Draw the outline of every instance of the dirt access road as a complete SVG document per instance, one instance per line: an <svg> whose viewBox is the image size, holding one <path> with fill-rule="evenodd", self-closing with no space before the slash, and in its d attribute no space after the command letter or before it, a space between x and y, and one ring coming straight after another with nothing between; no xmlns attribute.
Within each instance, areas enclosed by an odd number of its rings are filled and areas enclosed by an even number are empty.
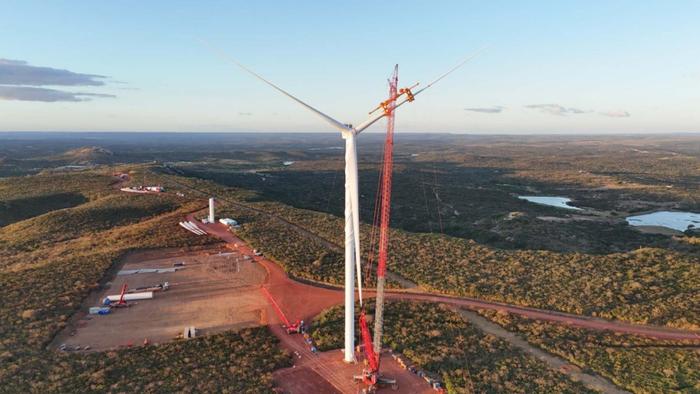
<svg viewBox="0 0 700 394"><path fill-rule="evenodd" d="M594 330L602 330L666 340L676 340L691 341L700 343L700 332L648 325L643 325L546 310L488 301L465 297L457 297L424 293L416 291L390 291L386 295L387 299L424 301L443 303L473 310L483 309L508 312L529 318ZM343 297L341 288L335 289L317 287L292 281L277 264L261 257L258 261L262 264L272 273L271 291L289 286L292 291L273 293L280 304L286 303L282 310L297 310L295 305L299 305L301 317L308 319L314 316L309 314L317 310L319 312L328 307L342 303ZM218 224L213 225L200 225L209 233L229 243L237 244L247 248L243 242L232 234L225 226ZM300 292L308 293L308 298L317 298L325 308L319 309L306 303L299 304L294 299L300 296ZM374 292L367 290L366 294L370 295ZM194 221L193 215L189 215L189 219ZM318 292L318 296L312 295Z"/></svg>

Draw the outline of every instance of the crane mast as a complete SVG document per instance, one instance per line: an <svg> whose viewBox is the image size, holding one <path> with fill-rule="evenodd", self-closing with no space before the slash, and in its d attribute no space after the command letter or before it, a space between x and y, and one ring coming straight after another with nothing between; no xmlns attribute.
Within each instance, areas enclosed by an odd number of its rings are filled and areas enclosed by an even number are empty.
<svg viewBox="0 0 700 394"><path fill-rule="evenodd" d="M406 101L413 101L413 94L409 88L398 89L398 65L396 65L389 81L389 98L377 106L370 114L381 109L383 116L387 118L387 129L383 155L383 162L380 175L377 204L375 208L375 220L370 245L370 256L368 264L372 264L373 252L377 246L377 267L376 272L377 282L374 327L374 335L372 339L367 323L364 308L361 309L359 320L360 330L365 356L369 368L363 371L362 379L374 391L378 385L390 385L396 387L396 380L379 375L383 331L384 299L386 276L386 265L388 257L390 210L393 164L393 140L395 120L394 113L397 106L397 101L400 96L406 95ZM379 229L378 243L375 245L375 228ZM376 209L379 209L378 216Z"/></svg>
<svg viewBox="0 0 700 394"><path fill-rule="evenodd" d="M390 207L393 165L393 139L395 119L394 112L396 105L398 78L398 65L396 65L392 76L389 81L389 94L390 100L386 104L382 106L386 116L387 122L387 129L384 150L383 164L381 178L381 191L380 226L379 234L377 274L377 285L373 343L374 347L374 352L378 355L380 354L382 345L385 279L389 237Z"/></svg>

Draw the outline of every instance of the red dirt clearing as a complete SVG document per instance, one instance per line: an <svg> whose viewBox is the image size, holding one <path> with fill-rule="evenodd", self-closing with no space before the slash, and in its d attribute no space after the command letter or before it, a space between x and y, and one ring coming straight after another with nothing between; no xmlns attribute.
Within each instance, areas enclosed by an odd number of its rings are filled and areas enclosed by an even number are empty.
<svg viewBox="0 0 700 394"><path fill-rule="evenodd" d="M275 263L262 256L254 256L253 251L240 239L230 232L226 226L220 223L212 224L203 224L197 223L197 225L208 233L227 242L227 247L244 255L253 256L253 259L266 269L267 275L263 283L291 323L297 320L308 321L324 310L343 302L343 291L322 288L301 283L290 280L284 270ZM268 322L277 324L282 323L271 305L267 310ZM196 221L191 214L187 220Z"/></svg>
<svg viewBox="0 0 700 394"><path fill-rule="evenodd" d="M318 353L313 353L301 335L287 335L279 325L270 325L270 329L281 341L282 346L293 354L294 360L294 367L278 370L273 373L273 378L276 386L282 389L284 393L295 394L323 392L332 393L357 393L360 386L353 382L353 376L362 372L362 364L348 364L343 361L343 354L341 349ZM388 377L397 379L399 386L397 393L435 393L424 380L402 368L390 355L385 353L382 357L382 373ZM395 392L389 388L383 388L381 392Z"/></svg>

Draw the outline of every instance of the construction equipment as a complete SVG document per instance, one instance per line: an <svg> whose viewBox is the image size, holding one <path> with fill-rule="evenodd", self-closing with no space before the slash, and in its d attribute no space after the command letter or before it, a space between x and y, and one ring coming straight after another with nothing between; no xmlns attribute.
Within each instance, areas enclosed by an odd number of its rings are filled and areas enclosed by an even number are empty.
<svg viewBox="0 0 700 394"><path fill-rule="evenodd" d="M126 294L130 294L142 292L148 292L167 291L170 287L170 285L167 281L156 285L146 286L136 288L127 290Z"/></svg>
<svg viewBox="0 0 700 394"><path fill-rule="evenodd" d="M286 329L287 334L299 334L304 332L304 321L302 320L298 320L294 323L290 323L288 322L282 327Z"/></svg>
<svg viewBox="0 0 700 394"><path fill-rule="evenodd" d="M393 156L394 112L396 105L396 101L402 94L410 94L410 87L397 91L398 79L398 65L396 65L389 81L389 98L379 105L384 111L387 121L387 130L384 148L383 164L380 176L380 187L377 193L380 206L375 208L373 228L370 240L370 257L368 261L368 268L372 264L374 248L378 246L378 257L376 273L377 281L374 327L374 339L372 340L366 318L364 305L362 305L359 319L360 331L364 352L368 367L363 368L362 374L354 377L356 381L361 382L368 386L367 392L375 392L380 386L391 386L395 391L398 387L396 380L380 375L380 364L383 328L384 294L386 266L388 250L391 189L392 185ZM378 245L375 245L376 237L376 228L379 228ZM376 209L379 208L378 215ZM366 279L370 275L365 275Z"/></svg>
<svg viewBox="0 0 700 394"><path fill-rule="evenodd" d="M152 299L153 297L153 291L138 291L141 289L136 289L137 292L129 291L127 283L123 283L120 294L116 295L109 295L104 298L102 302L103 306L114 308L130 307L133 304L126 301L132 301ZM157 286L157 291L166 290L169 286L166 281L166 284Z"/></svg>
<svg viewBox="0 0 700 394"><path fill-rule="evenodd" d="M123 300L124 302L131 301L144 300L153 299L154 296L152 291L148 291L144 292L130 293L124 295ZM122 295L108 295L105 299L112 303L116 303L122 300Z"/></svg>
<svg viewBox="0 0 700 394"><path fill-rule="evenodd" d="M126 282L122 286L119 298L115 303L111 301L109 296L105 299L109 301L108 306L116 308L127 307L130 305L126 302L125 297L125 295L127 291L128 286Z"/></svg>
<svg viewBox="0 0 700 394"><path fill-rule="evenodd" d="M270 302L282 322L283 322L282 327L286 332L288 334L299 334L305 332L305 326L303 320L298 320L293 323L289 321L277 303L269 292L265 287L261 287L261 290L266 297Z"/></svg>

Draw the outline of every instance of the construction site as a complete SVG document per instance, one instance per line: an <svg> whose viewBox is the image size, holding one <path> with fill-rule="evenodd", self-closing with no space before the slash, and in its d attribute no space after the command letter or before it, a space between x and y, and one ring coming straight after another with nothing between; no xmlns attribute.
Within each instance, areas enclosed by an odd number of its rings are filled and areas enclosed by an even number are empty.
<svg viewBox="0 0 700 394"><path fill-rule="evenodd" d="M240 223L234 218L216 218L215 198L209 198L208 210L191 213L178 223L178 231L187 231L197 237L213 237L222 242L218 247L193 251L154 251L129 255L105 281L104 285L87 299L81 311L54 340L53 347L63 351L97 351L186 339L247 327L267 325L293 359L293 366L275 371L272 377L277 388L286 393L374 393L381 390L409 393L446 392L445 384L437 374L422 370L405 357L384 346L383 339L385 298L444 303L459 308L498 310L586 328L609 329L614 326L616 331L658 338L693 339L693 335L677 331L648 329L630 324L604 322L562 313L548 313L534 309L472 299L409 291L385 291L389 253L389 234L393 162L394 115L396 109L464 64L467 59L418 91L412 91L418 84L398 89L398 65L394 69L389 81L389 97L370 112L370 118L356 127L334 120L239 64L244 70L311 110L339 130L346 144L345 169L344 287L313 285L290 279L280 265L266 257L263 250L253 249L235 235ZM361 256L357 151L356 136L382 118L387 118L387 129L367 256ZM344 305L344 347L321 353L308 333L310 321L323 311L337 305ZM135 192L162 192L163 189L137 188L122 191ZM367 298L374 298L373 316L369 316Z"/></svg>
<svg viewBox="0 0 700 394"><path fill-rule="evenodd" d="M346 207L345 280L344 293L294 282L274 263L264 258L263 253L249 248L231 232L238 224L235 219L226 218L216 221L214 198L209 198L208 215L199 221L191 214L179 226L197 236L214 236L226 242L231 250L146 259L131 255L103 290L88 300L88 314L74 317L74 322L54 341L59 349L66 351L104 350L118 346L131 346L142 341L144 345L174 338L188 339L204 334L269 323L284 347L296 357L294 367L276 373L278 386L289 392L375 392L382 387L409 393L444 390L440 380L413 367L409 361L384 349L382 345L384 299L389 236L390 203L393 159L394 110L456 69L459 65L414 94L410 88L398 89L398 65L389 80L389 98L372 110L367 121L355 128L336 121L305 104L243 66L246 71L312 110L341 130L346 143ZM377 195L369 258L364 268L360 254L356 135L383 117L388 119L380 188ZM345 345L342 350L320 354L307 332L308 322L322 310L345 301ZM370 331L363 301L363 268L366 280L376 261L376 303L373 336ZM360 306L359 322L360 345L355 344L355 298ZM121 189L130 192L162 192L154 188Z"/></svg>
<svg viewBox="0 0 700 394"><path fill-rule="evenodd" d="M54 349L64 352L96 352L182 340L255 326L267 325L292 357L294 366L279 370L272 376L276 386L287 393L336 393L355 392L358 387L372 387L363 381L361 360L363 356L361 347L353 348L353 363L345 362L342 349L319 353L307 332L311 320L324 310L344 302L341 289L317 287L291 280L280 266L246 244L233 233L238 223L232 219L215 220L214 199L209 199L210 206L204 219L198 221L193 213L180 222L180 231L188 231L194 235L214 237L224 242L216 246L190 251L162 249L132 253L115 266L104 279L101 288L93 292L84 302L80 312L73 316L51 344ZM433 392L439 385L427 380L402 357L383 349L381 355L382 369L394 379L390 389L402 393Z"/></svg>
<svg viewBox="0 0 700 394"><path fill-rule="evenodd" d="M6 31L0 65L0 100L3 105L0 144L0 393L196 393L273 394L700 393L700 116L696 109L700 62L693 37L700 35L700 1L638 2L362 2L141 2L138 8L118 2L46 2L27 0L0 9Z"/></svg>
<svg viewBox="0 0 700 394"><path fill-rule="evenodd" d="M227 249L216 248L192 252L158 251L130 254L118 270L99 291L93 293L84 304L82 310L56 338L53 345L67 351L97 351L149 343L158 343L180 338L217 333L222 331L264 324L266 300L258 289L266 275L265 270L249 257ZM193 333L186 333L193 326Z"/></svg>

